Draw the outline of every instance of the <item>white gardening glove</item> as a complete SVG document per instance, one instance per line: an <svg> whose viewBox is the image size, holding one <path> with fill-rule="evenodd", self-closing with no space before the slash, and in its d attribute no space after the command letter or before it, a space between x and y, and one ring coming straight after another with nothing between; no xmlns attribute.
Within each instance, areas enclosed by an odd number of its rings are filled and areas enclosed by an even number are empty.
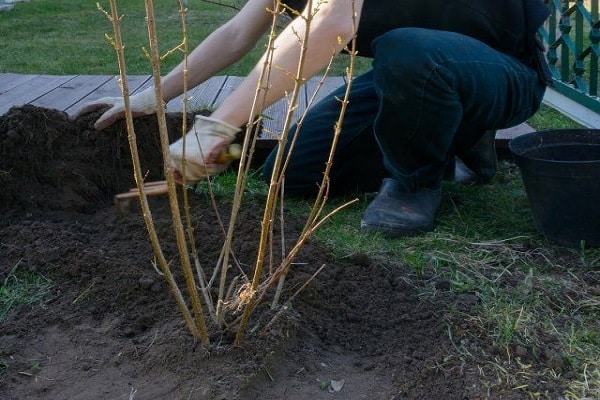
<svg viewBox="0 0 600 400"><path fill-rule="evenodd" d="M71 118L76 119L85 114L104 108L108 108L95 123L94 126L96 129L101 130L109 126L119 119L124 118L125 114L125 106L123 97L105 97L100 99L92 101L85 105L74 114ZM156 100L154 88L150 87L137 94L130 96L130 106L133 117L154 114L156 111Z"/></svg>
<svg viewBox="0 0 600 400"><path fill-rule="evenodd" d="M184 140L181 138L170 145L170 151L171 163L174 169L174 174L175 178L179 183L183 182L184 172L186 183L193 183L217 174L225 170L229 164L229 162L220 163L219 156L226 151L226 147L234 140L236 133L241 130L234 126L214 118L198 115L192 128L185 136L185 172L183 167L184 161Z"/></svg>

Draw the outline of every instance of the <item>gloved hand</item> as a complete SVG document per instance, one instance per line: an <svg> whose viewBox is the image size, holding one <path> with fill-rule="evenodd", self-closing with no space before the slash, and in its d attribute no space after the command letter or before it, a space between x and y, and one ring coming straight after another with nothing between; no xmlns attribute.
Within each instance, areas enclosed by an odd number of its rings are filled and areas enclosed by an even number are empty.
<svg viewBox="0 0 600 400"><path fill-rule="evenodd" d="M192 128L185 136L185 179L187 183L193 183L217 174L225 170L229 163L219 163L219 156L234 139L236 134L240 129L217 119L198 115ZM184 150L183 137L170 145L170 155L176 181L182 184L183 178Z"/></svg>
<svg viewBox="0 0 600 400"><path fill-rule="evenodd" d="M101 130L109 126L119 119L124 118L125 114L125 107L123 97L105 97L86 104L71 117L75 119L85 114L104 108L108 108L95 123L94 126L96 129ZM153 114L156 112L157 105L154 88L150 87L137 94L130 96L130 108L134 117Z"/></svg>

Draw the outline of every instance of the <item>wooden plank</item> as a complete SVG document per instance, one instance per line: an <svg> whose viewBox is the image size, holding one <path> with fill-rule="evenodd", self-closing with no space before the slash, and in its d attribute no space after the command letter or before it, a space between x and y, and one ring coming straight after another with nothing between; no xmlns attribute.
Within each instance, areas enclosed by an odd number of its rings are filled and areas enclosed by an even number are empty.
<svg viewBox="0 0 600 400"><path fill-rule="evenodd" d="M535 132L535 129L526 122L520 124L510 128L499 130L496 133L495 142L497 150L508 150L508 144L512 139L517 137L528 133Z"/></svg>
<svg viewBox="0 0 600 400"><path fill-rule="evenodd" d="M0 74L0 96L8 95L8 92L16 88L20 85L34 78L38 75L28 75L9 73Z"/></svg>
<svg viewBox="0 0 600 400"><path fill-rule="evenodd" d="M311 106L315 104L331 93L336 89L345 84L346 82L345 78L337 76L338 77L326 77L323 81L323 77L314 77L305 83L307 101L310 102L312 98Z"/></svg>
<svg viewBox="0 0 600 400"><path fill-rule="evenodd" d="M227 76L215 76L188 91L187 96L188 100L187 107L188 110L196 110L206 108L212 108L221 89L227 80ZM166 111L173 112L181 111L183 106L183 96L179 96L168 103Z"/></svg>
<svg viewBox="0 0 600 400"><path fill-rule="evenodd" d="M149 75L147 80L142 84L139 86L134 90L130 90L131 95L132 94L136 94L148 88L153 87L154 83L154 79L152 75Z"/></svg>
<svg viewBox="0 0 600 400"><path fill-rule="evenodd" d="M281 99L264 110L263 115L264 115L263 124L264 130L266 135L280 137L283 131L290 104L291 94L285 98ZM299 92L296 107L293 113L291 124L293 124L299 119L306 108L306 91L302 85Z"/></svg>
<svg viewBox="0 0 600 400"><path fill-rule="evenodd" d="M104 97L122 97L122 92L120 84L120 77L116 76L109 79L91 92L79 99L65 110L67 113L71 114L90 101L97 100ZM127 77L128 88L130 93L135 93L139 88L143 86L149 81L150 77L149 75L133 75Z"/></svg>
<svg viewBox="0 0 600 400"><path fill-rule="evenodd" d="M113 78L110 76L88 75L80 75L63 84L32 102L32 104L42 107L57 109L63 111L71 107L75 104L82 98L88 95Z"/></svg>
<svg viewBox="0 0 600 400"><path fill-rule="evenodd" d="M345 83L344 77L328 77L323 81L323 77L313 77L304 84L299 95L297 105L291 122L295 123L303 114L308 106L308 102L311 96L315 95L314 104L337 88ZM285 120L288 110L288 103L287 99L282 99L265 110L264 115L266 117L263 122L267 135L272 134L280 136L283 130ZM320 90L315 94L316 89Z"/></svg>
<svg viewBox="0 0 600 400"><path fill-rule="evenodd" d="M243 80L243 77L228 76L212 105L217 106L224 101L227 96L232 93Z"/></svg>
<svg viewBox="0 0 600 400"><path fill-rule="evenodd" d="M52 90L74 78L76 76L60 76L38 75L23 83L9 92L8 92L6 96L0 96L0 114L4 114L9 109L14 106L19 106L31 103L40 97L46 94Z"/></svg>
<svg viewBox="0 0 600 400"><path fill-rule="evenodd" d="M110 76L85 75L61 77L55 77L56 83L52 82L53 77L45 76L13 74L0 74L0 90L9 90L10 94L0 97L0 103L10 107L14 104L31 102L36 105L64 110L71 113L87 102L106 96L119 96L121 92L115 78ZM216 107L229 95L234 91L244 78L228 76L217 76L190 90L188 94L189 101L188 109L203 107ZM264 113L265 117L264 124L266 129L280 135L283 128L284 120L288 108L287 99L282 99L266 109ZM300 117L306 108L307 97L312 94L319 85L321 78L316 77L309 80L302 90L294 117L294 122ZM316 100L320 99L345 82L343 77L327 77L316 96ZM130 92L135 93L151 86L153 82L150 76L130 76L129 81ZM168 111L181 111L182 98L181 96L168 103Z"/></svg>

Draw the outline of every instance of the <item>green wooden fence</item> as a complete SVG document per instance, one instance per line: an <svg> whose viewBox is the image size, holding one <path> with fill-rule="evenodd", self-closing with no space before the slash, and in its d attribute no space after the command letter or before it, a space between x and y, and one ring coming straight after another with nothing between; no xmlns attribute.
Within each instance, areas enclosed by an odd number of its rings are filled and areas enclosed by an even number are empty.
<svg viewBox="0 0 600 400"><path fill-rule="evenodd" d="M554 89L562 94L597 113L600 113L600 100L598 96L598 59L600 55L600 29L598 0L544 0L552 13L545 25L538 31L547 48L547 57L554 77Z"/></svg>

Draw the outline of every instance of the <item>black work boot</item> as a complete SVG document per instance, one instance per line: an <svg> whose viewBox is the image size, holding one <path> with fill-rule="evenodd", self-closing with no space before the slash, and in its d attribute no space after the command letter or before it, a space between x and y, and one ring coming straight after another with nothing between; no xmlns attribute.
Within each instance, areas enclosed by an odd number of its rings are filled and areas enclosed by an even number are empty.
<svg viewBox="0 0 600 400"><path fill-rule="evenodd" d="M441 202L441 189L422 189L413 193L402 190L398 181L390 178L385 178L376 197L369 205L361 222L361 230L368 232L380 232L386 236L395 238L405 236L410 236L433 230L435 216Z"/></svg>
<svg viewBox="0 0 600 400"><path fill-rule="evenodd" d="M476 181L480 183L489 183L496 174L498 165L497 156L495 145L495 140L496 130L487 130L479 140L470 148L456 155L465 166L462 166L457 163L457 169L455 179L462 182L471 181ZM466 167L468 171L459 171L458 168ZM464 179L464 175L469 176L472 179ZM475 175L469 174L469 170ZM462 175L463 179L458 178Z"/></svg>

